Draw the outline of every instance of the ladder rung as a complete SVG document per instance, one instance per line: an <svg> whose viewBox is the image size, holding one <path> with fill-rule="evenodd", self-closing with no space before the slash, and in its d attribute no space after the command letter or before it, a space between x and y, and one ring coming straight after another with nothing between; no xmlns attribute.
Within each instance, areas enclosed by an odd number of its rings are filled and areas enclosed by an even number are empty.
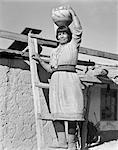
<svg viewBox="0 0 118 150"><path fill-rule="evenodd" d="M50 84L41 82L37 82L36 81L35 86L41 88L49 89L49 85Z"/></svg>
<svg viewBox="0 0 118 150"><path fill-rule="evenodd" d="M41 35L39 34L35 34L31 33L30 36L33 38L41 38Z"/></svg>
<svg viewBox="0 0 118 150"><path fill-rule="evenodd" d="M83 119L79 120L81 119L77 119L80 118L78 116L80 115L75 116L75 113L74 115L70 114L72 115L68 114L53 114L49 113L45 114L38 113L38 119L47 120L62 120L69 121L67 120L74 121L84 121L84 116Z"/></svg>

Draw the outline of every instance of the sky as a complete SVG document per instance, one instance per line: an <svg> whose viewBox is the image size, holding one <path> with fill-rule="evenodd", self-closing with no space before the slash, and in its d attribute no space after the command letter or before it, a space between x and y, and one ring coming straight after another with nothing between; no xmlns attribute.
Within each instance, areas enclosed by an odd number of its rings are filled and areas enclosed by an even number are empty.
<svg viewBox="0 0 118 150"><path fill-rule="evenodd" d="M114 53L118 54L118 1L116 0L0 0L0 29L13 32L20 33L24 30L25 27L29 27L33 28L40 29L42 30L41 37L44 38L55 40L55 36L53 22L51 17L51 13L52 9L58 7L62 5L71 5L71 7L75 10L77 15L79 16L83 29L83 33L81 46L84 47L99 50L101 51ZM0 48L7 48L10 44L13 41L3 40L5 39L0 39Z"/></svg>

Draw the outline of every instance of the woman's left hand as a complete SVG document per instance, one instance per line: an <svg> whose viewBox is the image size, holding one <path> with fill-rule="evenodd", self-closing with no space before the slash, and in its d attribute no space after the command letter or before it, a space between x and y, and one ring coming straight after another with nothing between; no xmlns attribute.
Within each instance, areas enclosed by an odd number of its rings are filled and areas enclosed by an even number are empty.
<svg viewBox="0 0 118 150"><path fill-rule="evenodd" d="M69 5L68 4L67 8L73 17L74 16L76 15L76 14L72 7Z"/></svg>

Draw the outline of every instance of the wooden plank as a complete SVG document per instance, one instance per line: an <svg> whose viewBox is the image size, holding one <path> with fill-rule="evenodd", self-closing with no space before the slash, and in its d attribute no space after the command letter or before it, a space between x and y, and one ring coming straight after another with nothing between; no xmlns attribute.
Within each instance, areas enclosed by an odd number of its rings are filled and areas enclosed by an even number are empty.
<svg viewBox="0 0 118 150"><path fill-rule="evenodd" d="M22 51L23 50L27 47L27 43L21 42L19 41L15 41L7 48L10 49ZM19 34L28 35L29 31L33 31L31 32L35 34L40 34L42 30L38 29L36 29L27 27Z"/></svg>
<svg viewBox="0 0 118 150"><path fill-rule="evenodd" d="M114 85L112 84L116 85L115 81L114 81L111 79L107 77L101 76L97 75L99 76L97 76L84 75L80 76L80 80L83 82L90 83L103 84L111 84Z"/></svg>
<svg viewBox="0 0 118 150"><path fill-rule="evenodd" d="M38 120L38 118L37 114L40 113L41 113L41 104L40 99L39 88L35 86L35 82L40 82L39 79L37 70L37 66L36 61L32 59L32 54L36 51L37 47L36 43L34 43L33 39L29 37L28 39L29 53L30 63L31 79L32 86L34 106L35 120L36 124L36 128L37 134L36 133L37 140L37 144L38 150L42 150L44 147L43 131L43 125L42 120Z"/></svg>
<svg viewBox="0 0 118 150"><path fill-rule="evenodd" d="M97 50L87 48L81 47L79 49L79 53L80 53L93 56L105 58L114 60L118 60L118 54L108 53L110 52L105 52Z"/></svg>
<svg viewBox="0 0 118 150"><path fill-rule="evenodd" d="M89 85L90 86L86 86L84 93L84 97L86 104L85 108L86 106L85 114L85 121L83 122L82 129L81 145L81 149L83 150L87 150L88 149L86 144L87 140L87 130L88 118L90 106L90 101L91 101L90 97L91 93L91 86Z"/></svg>
<svg viewBox="0 0 118 150"><path fill-rule="evenodd" d="M4 49L0 48L0 55L2 55L2 54L7 57L7 55L11 56L15 56L22 57L29 59L29 54L30 53L26 52L22 55L22 51L15 50L9 49Z"/></svg>
<svg viewBox="0 0 118 150"><path fill-rule="evenodd" d="M19 41L27 43L28 41L28 36L26 35L16 33L2 30L0 30L0 37L12 40ZM40 44L40 45L54 48L57 47L58 43L56 41L40 38L38 38L37 42L38 40L38 44Z"/></svg>
<svg viewBox="0 0 118 150"><path fill-rule="evenodd" d="M48 83L38 82L39 83L35 83L35 86L40 88L49 89L49 84Z"/></svg>
<svg viewBox="0 0 118 150"><path fill-rule="evenodd" d="M29 55L28 52L25 52L23 55L21 51L9 49L1 49L0 47L0 54L4 54L5 57L5 53L7 57L7 55L11 56L15 56L15 55L19 57L23 57L24 59L26 59L24 58L29 59ZM91 66L94 66L96 64L92 61L86 61L78 60L77 65ZM41 57L44 61L49 62L49 58L50 60L49 56L45 55L40 55Z"/></svg>
<svg viewBox="0 0 118 150"><path fill-rule="evenodd" d="M114 60L118 60L118 54L108 53L110 52L105 52L93 49L82 47L79 48L79 53L80 53L93 56L105 58ZM24 42L27 42L27 36L25 35L20 34L12 32L0 30L0 37L8 39L13 40ZM58 42L56 41L46 39L38 38L38 44L45 46L56 48L58 46Z"/></svg>
<svg viewBox="0 0 118 150"><path fill-rule="evenodd" d="M101 82L96 76L85 75L81 75L83 76L80 76L80 80L83 82L91 83L95 83L102 84L102 80Z"/></svg>

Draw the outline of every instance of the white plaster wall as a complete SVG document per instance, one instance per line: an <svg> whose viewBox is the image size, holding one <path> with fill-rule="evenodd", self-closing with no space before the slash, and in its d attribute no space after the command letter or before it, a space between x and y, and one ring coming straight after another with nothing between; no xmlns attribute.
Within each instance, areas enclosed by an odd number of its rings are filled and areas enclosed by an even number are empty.
<svg viewBox="0 0 118 150"><path fill-rule="evenodd" d="M36 140L35 133L36 135L35 126L34 113L33 106L32 93L31 89L30 74L29 70L25 70L18 68L11 68L8 66L1 65L0 66L0 121L0 150L17 150L24 149L35 150L36 148ZM15 63L19 63L19 66L24 65L23 62L16 60ZM13 60L8 60L8 64L9 66L9 62ZM7 60L3 59L2 60L3 62Z"/></svg>
<svg viewBox="0 0 118 150"><path fill-rule="evenodd" d="M29 66L21 60L17 59L11 59L13 60L0 58L0 150L37 150L36 133L35 122L34 111L32 93L30 75ZM46 144L53 141L50 134L52 134L53 130L52 127L48 121L48 124L45 120L44 124L45 138ZM40 99L44 99L44 97L41 89L40 95ZM46 106L43 106L43 109L47 109ZM43 101L44 105L46 104Z"/></svg>

